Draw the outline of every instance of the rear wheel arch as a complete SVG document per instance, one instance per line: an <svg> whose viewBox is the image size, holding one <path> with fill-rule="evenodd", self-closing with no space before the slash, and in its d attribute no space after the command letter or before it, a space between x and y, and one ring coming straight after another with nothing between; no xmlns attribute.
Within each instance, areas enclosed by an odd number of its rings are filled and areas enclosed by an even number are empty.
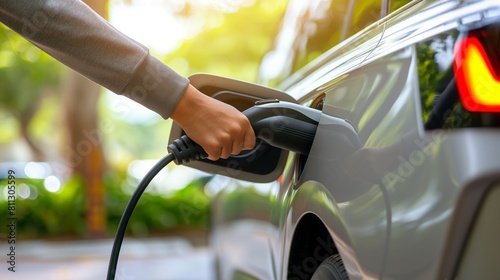
<svg viewBox="0 0 500 280"><path fill-rule="evenodd" d="M328 230L322 221L314 213L307 213L302 216L295 229L291 243L287 271L288 275L287 279L295 280L310 279L313 274L323 261L332 255L339 253L332 238Z"/></svg>

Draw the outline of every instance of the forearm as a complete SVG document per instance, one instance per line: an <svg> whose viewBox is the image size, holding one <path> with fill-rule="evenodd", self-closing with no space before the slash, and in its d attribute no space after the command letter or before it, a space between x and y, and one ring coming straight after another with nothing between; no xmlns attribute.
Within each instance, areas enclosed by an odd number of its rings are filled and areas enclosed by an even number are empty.
<svg viewBox="0 0 500 280"><path fill-rule="evenodd" d="M12 29L55 58L81 74L116 93L126 95L160 114L165 118L169 117L188 85L188 80L178 74L150 55L147 48L124 35L91 10L88 6L78 0L1 0L0 5L0 20Z"/></svg>

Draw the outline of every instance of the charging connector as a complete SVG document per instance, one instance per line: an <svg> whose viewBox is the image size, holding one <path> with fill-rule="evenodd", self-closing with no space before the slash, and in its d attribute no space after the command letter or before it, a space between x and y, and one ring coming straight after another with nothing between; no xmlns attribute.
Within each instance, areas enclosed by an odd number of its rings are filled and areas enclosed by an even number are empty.
<svg viewBox="0 0 500 280"><path fill-rule="evenodd" d="M206 159L208 156L201 146L192 141L188 136L184 135L178 139L174 140L172 144L168 145L167 149L175 156L174 162L178 165L183 164L202 159Z"/></svg>

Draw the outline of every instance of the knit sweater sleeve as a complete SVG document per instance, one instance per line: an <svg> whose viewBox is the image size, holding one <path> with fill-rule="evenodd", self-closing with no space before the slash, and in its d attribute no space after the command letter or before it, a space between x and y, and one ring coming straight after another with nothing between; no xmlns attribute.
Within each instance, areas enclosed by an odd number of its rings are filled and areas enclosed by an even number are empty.
<svg viewBox="0 0 500 280"><path fill-rule="evenodd" d="M157 59L150 55L148 49L117 30L80 0L1 0L0 5L0 21L53 57L84 76L118 94L124 95L140 103L165 118L169 117L188 86L189 82L185 77L181 76Z"/></svg>

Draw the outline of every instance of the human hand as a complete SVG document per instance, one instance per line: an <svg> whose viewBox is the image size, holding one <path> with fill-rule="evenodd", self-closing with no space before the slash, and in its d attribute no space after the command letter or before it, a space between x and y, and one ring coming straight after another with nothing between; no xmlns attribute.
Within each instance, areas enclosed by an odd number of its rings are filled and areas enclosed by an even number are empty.
<svg viewBox="0 0 500 280"><path fill-rule="evenodd" d="M255 145L255 135L248 119L240 112L236 108L212 98L200 92L190 84L185 93L172 113L171 118L183 128L189 138L197 143L205 150L210 160L227 159L231 154L235 155L244 150L252 149Z"/></svg>

